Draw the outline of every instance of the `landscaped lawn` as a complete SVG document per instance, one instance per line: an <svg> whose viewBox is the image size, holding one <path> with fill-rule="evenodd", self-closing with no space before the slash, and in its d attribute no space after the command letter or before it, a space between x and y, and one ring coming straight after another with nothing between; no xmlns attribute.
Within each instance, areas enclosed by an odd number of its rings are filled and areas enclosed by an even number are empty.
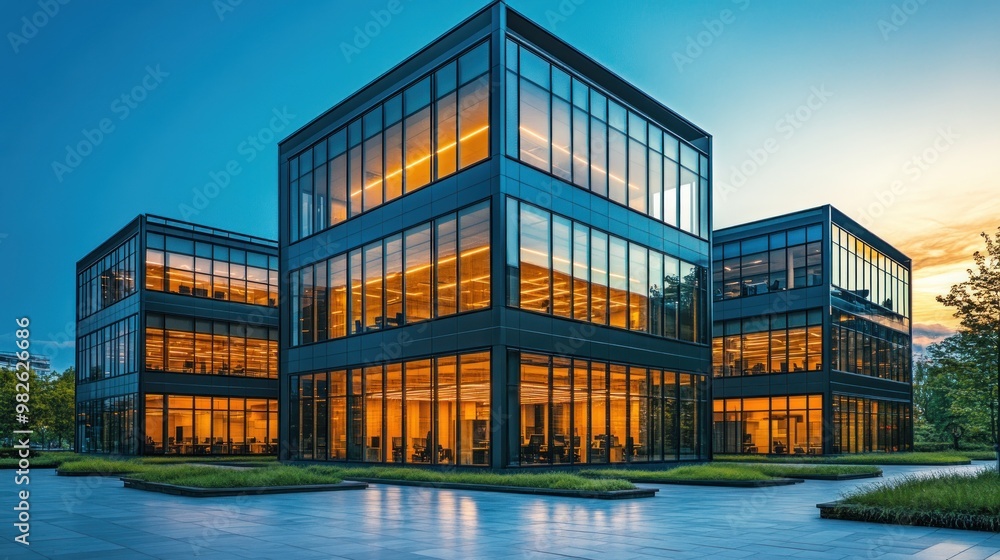
<svg viewBox="0 0 1000 560"><path fill-rule="evenodd" d="M874 453L831 456L789 455L785 456L745 455L714 455L713 460L719 462L748 462L771 463L804 463L874 465L919 465L942 464L968 464L970 460L966 453L981 453L979 452L901 452L897 453Z"/></svg>
<svg viewBox="0 0 1000 560"><path fill-rule="evenodd" d="M939 473L921 477L911 476L892 479L879 484L863 486L845 495L842 503L856 506L847 511L848 518L861 520L908 524L915 523L994 531L1000 531L1000 477L995 470L987 469L971 475L959 473Z"/></svg>
<svg viewBox="0 0 1000 560"><path fill-rule="evenodd" d="M276 465L261 468L245 469L190 465L146 465L145 470L130 477L143 481L203 488L227 488L289 486L320 484L337 484L343 481L335 468L314 466L302 467Z"/></svg>
<svg viewBox="0 0 1000 560"><path fill-rule="evenodd" d="M111 475L141 472L151 467L136 459L118 459L95 457L78 457L76 459L63 462L59 467L60 472L67 473L97 473Z"/></svg>
<svg viewBox="0 0 1000 560"><path fill-rule="evenodd" d="M684 466L665 470L588 469L580 471L581 476L593 478L620 478L636 482L655 482L665 480L684 480L743 481L766 480L777 478L798 478L809 475L818 476L852 475L863 474L880 474L881 470L873 466L805 465L737 464L733 463Z"/></svg>
<svg viewBox="0 0 1000 560"><path fill-rule="evenodd" d="M459 483L517 487L593 491L610 491L635 489L634 484L618 477L597 480L585 478L579 475L563 473L503 473L436 471L413 468L389 467L331 467L336 469L344 479L363 478L428 482Z"/></svg>

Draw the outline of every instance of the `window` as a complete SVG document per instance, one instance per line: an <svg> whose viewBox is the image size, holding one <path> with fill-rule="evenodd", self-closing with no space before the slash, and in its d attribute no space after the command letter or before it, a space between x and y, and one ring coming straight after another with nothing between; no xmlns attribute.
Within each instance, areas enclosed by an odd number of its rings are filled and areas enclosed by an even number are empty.
<svg viewBox="0 0 1000 560"><path fill-rule="evenodd" d="M292 320L298 326L292 333L293 345L315 342L394 327L429 319L434 311L438 317L490 307L490 208L488 202L482 202L351 251L292 272Z"/></svg>
<svg viewBox="0 0 1000 560"><path fill-rule="evenodd" d="M485 41L420 79L340 129L288 160L290 232L294 241L335 225L487 158L489 154L489 113L491 84L489 76L489 43Z"/></svg>
<svg viewBox="0 0 1000 560"><path fill-rule="evenodd" d="M529 49L508 39L507 48L508 72L508 129L518 131L507 147L507 155L636 211L700 237L707 238L709 227L709 158L612 98L606 96Z"/></svg>

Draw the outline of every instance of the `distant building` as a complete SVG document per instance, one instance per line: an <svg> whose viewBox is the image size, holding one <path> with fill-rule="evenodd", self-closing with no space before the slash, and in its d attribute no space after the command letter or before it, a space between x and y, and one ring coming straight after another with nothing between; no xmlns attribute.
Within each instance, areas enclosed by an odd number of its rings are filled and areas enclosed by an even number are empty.
<svg viewBox="0 0 1000 560"><path fill-rule="evenodd" d="M715 231L713 253L714 326L713 343L714 453L785 454L827 454L910 450L912 446L911 309L911 259L833 207L823 206Z"/></svg>
<svg viewBox="0 0 1000 560"><path fill-rule="evenodd" d="M77 452L92 453L141 454L224 454L275 453L277 429L278 260L274 241L143 214L77 262L77 353L76 364Z"/></svg>
<svg viewBox="0 0 1000 560"><path fill-rule="evenodd" d="M282 459L514 468L537 465L669 462L709 458L710 294L710 134L499 1L488 5L283 141L279 146L281 270L290 278L290 304L281 308Z"/></svg>
<svg viewBox="0 0 1000 560"><path fill-rule="evenodd" d="M29 361L30 368L40 374L46 375L53 372L49 357L43 355L31 354ZM17 357L16 352L8 351L0 351L0 367L14 369L20 361Z"/></svg>

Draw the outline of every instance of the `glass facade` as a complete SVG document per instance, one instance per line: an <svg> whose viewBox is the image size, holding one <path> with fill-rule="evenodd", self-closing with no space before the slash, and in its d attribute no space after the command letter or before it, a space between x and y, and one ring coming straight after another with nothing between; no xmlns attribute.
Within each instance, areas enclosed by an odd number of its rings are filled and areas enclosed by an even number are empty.
<svg viewBox="0 0 1000 560"><path fill-rule="evenodd" d="M306 344L405 325L431 319L490 307L490 201L484 201L350 251L292 272L292 298L293 345Z"/></svg>
<svg viewBox="0 0 1000 560"><path fill-rule="evenodd" d="M79 338L77 342L77 383L86 383L137 372L137 343L136 336L138 315L133 315L127 318L107 325Z"/></svg>
<svg viewBox="0 0 1000 560"><path fill-rule="evenodd" d="M832 243L833 253L831 257L832 281L834 303L845 310L897 329L907 329L910 315L910 274L909 265L900 263L874 248L845 229L833 223L832 228Z"/></svg>
<svg viewBox="0 0 1000 560"><path fill-rule="evenodd" d="M621 463L708 458L707 435L709 423L705 415L708 379L704 376L610 363L522 352L519 357L520 464Z"/></svg>
<svg viewBox="0 0 1000 560"><path fill-rule="evenodd" d="M833 313L831 329L831 359L833 369L907 383L911 383L911 345L909 333L901 332L835 308Z"/></svg>
<svg viewBox="0 0 1000 560"><path fill-rule="evenodd" d="M290 239L294 242L373 209L489 157L489 108L490 104L489 41L484 41L431 72L289 160Z"/></svg>
<svg viewBox="0 0 1000 560"><path fill-rule="evenodd" d="M506 111L507 155L607 199L692 234L707 239L709 232L709 160L705 155L575 74L519 43L508 39L506 46L507 74Z"/></svg>
<svg viewBox="0 0 1000 560"><path fill-rule="evenodd" d="M822 309L766 315L742 319L715 322L713 341L713 376L720 377L813 371L822 370L823 337L822 332Z"/></svg>
<svg viewBox="0 0 1000 560"><path fill-rule="evenodd" d="M188 317L156 314L146 314L146 332L145 365L147 370L181 373L209 374L252 377L277 378L278 329Z"/></svg>
<svg viewBox="0 0 1000 560"><path fill-rule="evenodd" d="M215 244L153 233L148 233L145 268L145 289L198 297L275 307L278 301L278 264L276 256Z"/></svg>
<svg viewBox="0 0 1000 560"><path fill-rule="evenodd" d="M823 453L822 395L798 395L792 396L714 399L714 422L713 449L715 453L772 454L787 454L802 455Z"/></svg>
<svg viewBox="0 0 1000 560"><path fill-rule="evenodd" d="M507 271L508 305L522 309L681 340L707 343L707 280L704 268L562 217L508 197L507 202Z"/></svg>
<svg viewBox="0 0 1000 560"><path fill-rule="evenodd" d="M833 394L833 453L891 452L912 450L912 405L907 402L882 400L853 396Z"/></svg>
<svg viewBox="0 0 1000 560"><path fill-rule="evenodd" d="M77 275L77 319L83 319L131 295L136 292L137 254L138 236L133 236L120 244L101 259Z"/></svg>
<svg viewBox="0 0 1000 560"><path fill-rule="evenodd" d="M715 302L723 300L820 285L825 282L822 269L823 237L823 227L819 224L811 226L784 230L743 240L716 244L713 250L713 285Z"/></svg>
<svg viewBox="0 0 1000 560"><path fill-rule="evenodd" d="M163 394L146 394L145 399L145 426L144 455L173 454L179 455L200 454L226 455L231 454L272 454L276 452L277 442L277 399L233 398Z"/></svg>
<svg viewBox="0 0 1000 560"><path fill-rule="evenodd" d="M76 402L77 420L76 446L80 453L130 454L135 453L136 406L137 394L127 394L110 397Z"/></svg>
<svg viewBox="0 0 1000 560"><path fill-rule="evenodd" d="M289 431L293 459L394 463L489 466L491 450L490 352L473 352L294 376L290 378L291 405Z"/></svg>

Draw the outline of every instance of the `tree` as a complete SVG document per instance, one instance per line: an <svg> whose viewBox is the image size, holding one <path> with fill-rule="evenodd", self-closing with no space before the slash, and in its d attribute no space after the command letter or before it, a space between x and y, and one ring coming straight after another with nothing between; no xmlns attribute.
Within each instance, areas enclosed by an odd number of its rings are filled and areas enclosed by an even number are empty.
<svg viewBox="0 0 1000 560"><path fill-rule="evenodd" d="M976 269L968 269L969 280L952 286L948 294L935 298L942 304L955 308L955 316L961 320L962 327L967 330L970 336L978 338L983 346L992 349L992 360L998 384L1000 384L1000 226L993 238L985 232L980 233L986 244L986 253L976 251L973 255ZM993 441L997 451L997 467L1000 472L1000 443L997 439L999 428L993 430Z"/></svg>
<svg viewBox="0 0 1000 560"><path fill-rule="evenodd" d="M981 339L965 331L960 332L927 348L927 357L917 362L914 369L914 397L917 410L937 440L951 439L957 450L962 438L981 441L996 441L997 402L995 396L996 387L991 361L984 359L984 354L989 355L992 349L981 344Z"/></svg>

